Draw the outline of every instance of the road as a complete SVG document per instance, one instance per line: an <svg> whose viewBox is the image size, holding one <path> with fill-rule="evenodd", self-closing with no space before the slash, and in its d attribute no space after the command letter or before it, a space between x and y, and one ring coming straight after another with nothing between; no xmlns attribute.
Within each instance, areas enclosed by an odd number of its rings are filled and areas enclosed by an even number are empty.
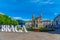
<svg viewBox="0 0 60 40"><path fill-rule="evenodd" d="M14 32L16 33L13 32L9 32L11 33L7 32L0 32L0 40L60 40L60 30L55 30L57 31L49 32L30 32L24 33L26 32L18 33Z"/></svg>

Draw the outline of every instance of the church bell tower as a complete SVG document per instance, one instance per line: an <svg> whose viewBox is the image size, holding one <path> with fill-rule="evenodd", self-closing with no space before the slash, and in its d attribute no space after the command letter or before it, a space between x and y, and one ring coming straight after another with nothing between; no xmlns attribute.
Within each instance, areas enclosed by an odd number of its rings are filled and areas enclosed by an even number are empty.
<svg viewBox="0 0 60 40"><path fill-rule="evenodd" d="M32 15L32 27L36 26L35 25L35 17L33 13Z"/></svg>
<svg viewBox="0 0 60 40"><path fill-rule="evenodd" d="M39 27L42 27L42 13L40 13L40 22Z"/></svg>

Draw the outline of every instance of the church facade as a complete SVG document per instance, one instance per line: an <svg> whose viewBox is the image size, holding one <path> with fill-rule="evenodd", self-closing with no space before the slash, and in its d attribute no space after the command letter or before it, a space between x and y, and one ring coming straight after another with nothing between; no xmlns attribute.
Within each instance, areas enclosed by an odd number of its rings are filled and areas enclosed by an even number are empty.
<svg viewBox="0 0 60 40"><path fill-rule="evenodd" d="M39 17L35 17L33 13L32 16L32 20L26 21L25 25L27 26L25 27L36 27L34 28L39 27L37 28L42 27L50 27L48 26L52 27L52 26L56 28L60 28L60 14L56 16L53 20L54 21L47 20L43 20L43 17L41 16L43 16L41 12Z"/></svg>
<svg viewBox="0 0 60 40"><path fill-rule="evenodd" d="M50 24L51 24L51 21L49 20L43 20L42 15L42 14L41 12L39 17L35 17L33 13L32 16L32 20L28 21L26 21L26 27L36 27L34 28L39 27L37 28L41 27L45 27Z"/></svg>
<svg viewBox="0 0 60 40"><path fill-rule="evenodd" d="M34 17L36 16L32 15L32 27L45 27L50 24L53 23L49 20L43 20L42 15L42 13L40 13L40 16L36 18Z"/></svg>
<svg viewBox="0 0 60 40"><path fill-rule="evenodd" d="M32 27L42 27L42 12L39 17L35 18L34 13L32 16Z"/></svg>

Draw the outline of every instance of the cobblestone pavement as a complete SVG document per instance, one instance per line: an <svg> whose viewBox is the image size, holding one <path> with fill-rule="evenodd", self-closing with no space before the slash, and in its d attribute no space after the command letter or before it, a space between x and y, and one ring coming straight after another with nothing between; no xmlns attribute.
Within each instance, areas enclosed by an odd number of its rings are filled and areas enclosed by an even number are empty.
<svg viewBox="0 0 60 40"><path fill-rule="evenodd" d="M43 32L33 32L23 33L25 32L19 33L15 33L9 32L11 33L7 32L0 32L0 40L60 40L60 34L54 34Z"/></svg>

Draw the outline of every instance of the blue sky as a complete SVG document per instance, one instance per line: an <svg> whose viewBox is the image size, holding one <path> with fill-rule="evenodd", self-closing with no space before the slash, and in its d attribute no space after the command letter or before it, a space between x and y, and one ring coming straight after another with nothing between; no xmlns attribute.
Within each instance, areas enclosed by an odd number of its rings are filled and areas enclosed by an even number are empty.
<svg viewBox="0 0 60 40"><path fill-rule="evenodd" d="M31 19L33 13L37 18L40 14L41 13L42 13L43 19L44 21L46 19L53 20L55 16L56 17L59 13L60 15L60 0L0 0L0 12L1 12L7 15L13 17L11 18L16 18L20 19L29 20Z"/></svg>

